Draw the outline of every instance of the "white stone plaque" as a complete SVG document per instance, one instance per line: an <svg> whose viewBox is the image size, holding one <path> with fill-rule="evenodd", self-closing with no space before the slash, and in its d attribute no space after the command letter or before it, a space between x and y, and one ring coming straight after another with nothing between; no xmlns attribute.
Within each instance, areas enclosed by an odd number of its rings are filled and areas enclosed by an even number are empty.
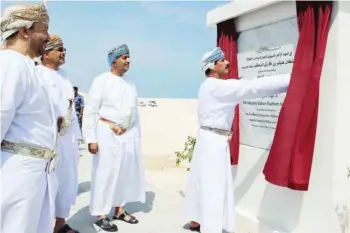
<svg viewBox="0 0 350 233"><path fill-rule="evenodd" d="M240 104L240 142L241 144L264 149L270 149L273 138L280 110L286 94L277 94L279 95L267 96L261 98L244 100ZM264 46L257 50L238 54L238 61L239 75L241 79L247 79L262 78L273 75L291 73L294 60L294 47L292 43L291 44L273 47Z"/></svg>

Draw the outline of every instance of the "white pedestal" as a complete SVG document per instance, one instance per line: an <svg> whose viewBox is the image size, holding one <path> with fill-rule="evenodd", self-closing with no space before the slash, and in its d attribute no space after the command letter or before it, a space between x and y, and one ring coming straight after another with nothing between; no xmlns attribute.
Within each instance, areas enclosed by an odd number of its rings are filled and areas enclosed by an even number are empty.
<svg viewBox="0 0 350 233"><path fill-rule="evenodd" d="M275 186L265 181L262 171L269 151L251 146L240 145L240 158L238 167L233 167L233 174L235 179L236 222L237 228L235 233L350 233L350 177L348 180L346 167L350 165L350 135L350 63L348 59L350 51L350 1L334 2L331 25L321 79L317 135L309 191L301 192ZM251 4L251 9L246 0L237 0L210 12L207 19L208 24L214 24L229 18L236 18L237 28L240 31L252 30L257 27L280 21L295 16L295 1L268 1L268 4L258 0Z"/></svg>

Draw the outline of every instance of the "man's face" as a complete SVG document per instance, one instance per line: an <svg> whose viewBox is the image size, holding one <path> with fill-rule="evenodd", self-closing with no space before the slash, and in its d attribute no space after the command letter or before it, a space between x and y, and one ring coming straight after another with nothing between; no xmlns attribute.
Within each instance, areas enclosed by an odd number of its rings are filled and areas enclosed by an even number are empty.
<svg viewBox="0 0 350 233"><path fill-rule="evenodd" d="M125 73L129 70L130 62L130 58L129 54L125 54L123 55L117 59L114 65L116 66L116 69L124 73Z"/></svg>
<svg viewBox="0 0 350 233"><path fill-rule="evenodd" d="M215 71L221 76L227 74L228 74L229 70L229 63L225 58L221 58L223 59L218 60L215 65L213 69Z"/></svg>
<svg viewBox="0 0 350 233"><path fill-rule="evenodd" d="M49 35L48 30L49 28L47 24L41 23L34 23L32 29L31 27L28 31L27 29L27 35L30 47L33 52L38 57L44 53L46 45L50 38Z"/></svg>
<svg viewBox="0 0 350 233"><path fill-rule="evenodd" d="M66 49L63 47L58 47L60 48L55 48L46 52L45 55L45 59L46 59L55 64L59 66L63 65L65 63Z"/></svg>
<svg viewBox="0 0 350 233"><path fill-rule="evenodd" d="M75 89L73 89L74 91L74 95L77 95L78 93L79 92Z"/></svg>

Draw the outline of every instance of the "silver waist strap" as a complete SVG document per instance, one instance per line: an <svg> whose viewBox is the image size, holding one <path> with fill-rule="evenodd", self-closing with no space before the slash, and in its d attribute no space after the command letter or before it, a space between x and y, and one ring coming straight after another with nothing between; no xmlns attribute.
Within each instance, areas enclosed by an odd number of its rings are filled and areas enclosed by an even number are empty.
<svg viewBox="0 0 350 233"><path fill-rule="evenodd" d="M1 143L1 151L8 152L12 154L20 154L20 155L32 157L44 159L50 159L56 157L56 151L45 148L29 145L21 143L15 143L4 140Z"/></svg>
<svg viewBox="0 0 350 233"><path fill-rule="evenodd" d="M224 136L228 136L228 137L232 136L232 132L227 130L213 128L205 126L201 126L200 128L204 130L208 131Z"/></svg>

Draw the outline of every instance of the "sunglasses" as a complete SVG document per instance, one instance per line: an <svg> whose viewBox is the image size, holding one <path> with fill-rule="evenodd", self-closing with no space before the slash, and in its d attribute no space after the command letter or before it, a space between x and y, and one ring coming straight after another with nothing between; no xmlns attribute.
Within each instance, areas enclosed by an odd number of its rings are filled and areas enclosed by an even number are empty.
<svg viewBox="0 0 350 233"><path fill-rule="evenodd" d="M66 52L66 48L61 47L59 48L53 50L55 51L62 52Z"/></svg>

